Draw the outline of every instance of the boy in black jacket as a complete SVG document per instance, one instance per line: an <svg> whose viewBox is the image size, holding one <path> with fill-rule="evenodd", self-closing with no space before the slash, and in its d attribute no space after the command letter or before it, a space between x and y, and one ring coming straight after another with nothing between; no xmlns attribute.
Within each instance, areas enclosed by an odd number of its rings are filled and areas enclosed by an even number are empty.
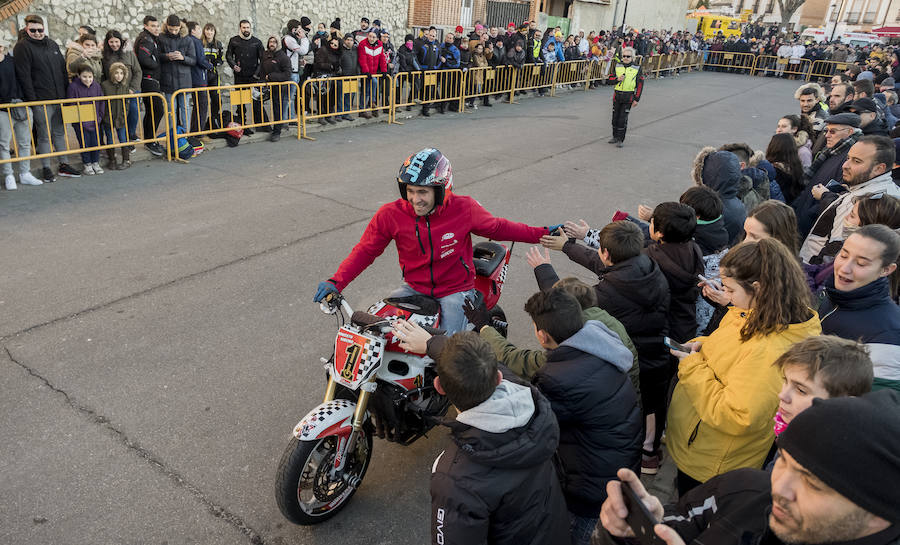
<svg viewBox="0 0 900 545"><path fill-rule="evenodd" d="M658 452L663 427L654 425L657 421L664 422L669 378L669 354L662 340L668 333L668 315L670 296L668 283L659 266L643 252L644 236L639 226L629 221L616 221L599 230L589 230L584 223L584 231L597 250L578 244L564 235L556 237L546 236L540 241L544 246L562 251L572 260L597 274L599 282L595 287L599 306L623 324L637 349L640 372L641 395L645 426L642 472L655 475L659 464Z"/></svg>
<svg viewBox="0 0 900 545"><path fill-rule="evenodd" d="M508 375L513 381L506 380L496 361L491 347L474 332L459 332L452 337L434 336L427 343L428 354L436 361L435 389L447 396L459 412L456 419L443 422L450 428L453 441L437 458L432 468L431 489L432 504L431 543L435 545L464 545L489 542L496 545L569 545L569 522L560 486L552 460L559 441L559 428L549 402L537 389Z"/></svg>

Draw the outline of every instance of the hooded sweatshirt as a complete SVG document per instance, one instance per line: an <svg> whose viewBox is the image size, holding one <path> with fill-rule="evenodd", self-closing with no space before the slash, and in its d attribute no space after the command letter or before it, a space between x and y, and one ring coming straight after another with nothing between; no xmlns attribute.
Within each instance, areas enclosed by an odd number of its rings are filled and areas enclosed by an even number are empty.
<svg viewBox="0 0 900 545"><path fill-rule="evenodd" d="M552 461L559 441L559 427L547 399L535 388L502 380L490 398L477 406L461 412L454 421L444 422L451 430L452 443L434 461L431 479L431 544L466 545L490 542L497 545L568 545L569 521L556 472Z"/></svg>
<svg viewBox="0 0 900 545"><path fill-rule="evenodd" d="M597 517L606 495L606 483L615 479L617 470L623 467L636 469L640 462L643 425L636 393L626 373L632 366L633 356L616 334L599 321L587 321L583 328L547 353L547 363L535 375L533 382L549 400L560 427L560 441L557 453L562 471L563 489L569 511L584 517Z"/></svg>
<svg viewBox="0 0 900 545"><path fill-rule="evenodd" d="M696 185L706 185L718 193L723 203L723 216L730 244L734 244L742 232L744 222L746 218L746 210L743 203L738 195L742 177L740 162L735 154L725 151L716 151L713 147L703 148L695 160L692 174Z"/></svg>
<svg viewBox="0 0 900 545"><path fill-rule="evenodd" d="M778 394L783 382L782 372L772 363L793 344L821 332L818 314L810 310L812 316L804 322L788 325L786 330L766 335L756 335L746 341L741 340L740 333L751 311L732 306L712 335L692 339L702 343L700 351L691 354L679 361L678 382L674 390L667 419L667 447L679 470L701 483L717 475L739 468L761 468L774 440L772 421L778 405Z"/></svg>
<svg viewBox="0 0 900 545"><path fill-rule="evenodd" d="M129 68L124 63L114 62L108 68L110 74L119 70L124 71L124 77L122 81L118 83L113 82L112 79L107 79L102 82L101 86L104 96L126 95L130 93L130 89L131 81ZM110 100L108 104L109 108L109 113L103 118L103 124L117 129L125 127L127 119L127 104L125 99L120 100Z"/></svg>

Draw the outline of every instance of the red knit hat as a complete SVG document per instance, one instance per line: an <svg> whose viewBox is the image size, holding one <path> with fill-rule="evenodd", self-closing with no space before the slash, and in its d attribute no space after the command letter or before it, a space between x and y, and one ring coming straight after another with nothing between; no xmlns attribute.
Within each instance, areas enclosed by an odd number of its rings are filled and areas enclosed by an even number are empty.
<svg viewBox="0 0 900 545"><path fill-rule="evenodd" d="M457 27L456 25L455 32L457 33L461 33L464 31L463 27L458 25Z"/></svg>

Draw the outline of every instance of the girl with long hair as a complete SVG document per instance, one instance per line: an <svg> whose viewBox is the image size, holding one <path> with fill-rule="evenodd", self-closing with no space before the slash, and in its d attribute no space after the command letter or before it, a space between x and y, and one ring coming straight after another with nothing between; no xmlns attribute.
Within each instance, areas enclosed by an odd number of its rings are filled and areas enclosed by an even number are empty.
<svg viewBox="0 0 900 545"><path fill-rule="evenodd" d="M781 189L787 203L791 203L804 190L804 174L794 137L788 134L782 133L773 135L766 149L766 159L774 166L776 173L776 182Z"/></svg>
<svg viewBox="0 0 900 545"><path fill-rule="evenodd" d="M792 344L821 332L818 316L810 307L811 297L797 258L778 240L769 238L736 245L720 262L721 281L732 305L717 329L708 336L697 338L687 344L688 352L672 351L679 358L678 381L673 393L668 416L667 447L678 469L678 489L681 494L717 475L739 468L761 468L774 439L772 421L778 406L778 396L783 380L780 370L772 364Z"/></svg>
<svg viewBox="0 0 900 545"><path fill-rule="evenodd" d="M794 139L802 166L805 168L810 166L812 162L812 141L813 129L811 123L805 116L801 116L790 114L779 119L776 129L776 134L786 133L791 135Z"/></svg>
<svg viewBox="0 0 900 545"><path fill-rule="evenodd" d="M766 200L750 212L744 223L744 241L757 241L767 238L773 238L779 241L795 255L799 253L800 243L796 215L793 209L786 204L775 200Z"/></svg>

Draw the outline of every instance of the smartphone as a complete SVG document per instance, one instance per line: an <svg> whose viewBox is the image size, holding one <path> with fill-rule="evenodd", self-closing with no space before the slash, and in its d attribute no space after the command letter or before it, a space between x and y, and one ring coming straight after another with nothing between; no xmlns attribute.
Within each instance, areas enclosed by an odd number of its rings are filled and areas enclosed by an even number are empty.
<svg viewBox="0 0 900 545"><path fill-rule="evenodd" d="M685 345L676 342L668 337L664 337L664 344L671 349L684 352L689 354L692 352L691 348Z"/></svg>
<svg viewBox="0 0 900 545"><path fill-rule="evenodd" d="M707 278L701 274L698 274L697 276L699 280L703 282L708 286L713 289L721 291L721 287L716 284L713 280Z"/></svg>
<svg viewBox="0 0 900 545"><path fill-rule="evenodd" d="M665 545L665 542L654 533L654 526L658 523L642 501L637 496L628 483L621 483L621 489L623 494L623 498L628 514L625 520L635 535L637 540L643 545Z"/></svg>

